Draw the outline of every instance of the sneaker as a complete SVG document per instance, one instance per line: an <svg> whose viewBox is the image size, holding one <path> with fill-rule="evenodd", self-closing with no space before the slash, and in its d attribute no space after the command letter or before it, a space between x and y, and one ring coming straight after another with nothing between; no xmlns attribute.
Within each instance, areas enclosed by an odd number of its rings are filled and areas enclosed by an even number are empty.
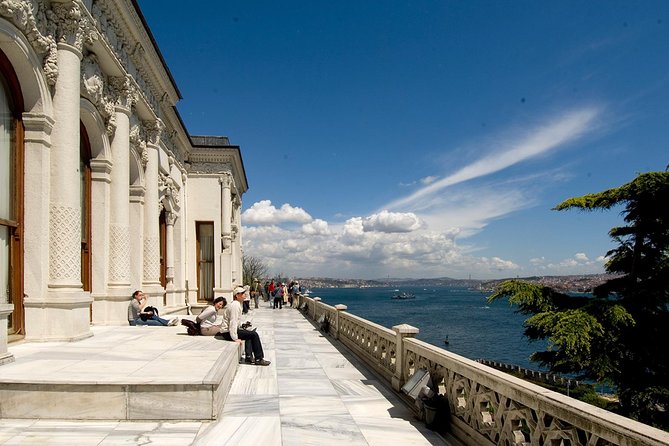
<svg viewBox="0 0 669 446"><path fill-rule="evenodd" d="M270 361L268 361L263 359L259 359L255 361L254 364L258 366L266 366L270 365Z"/></svg>
<svg viewBox="0 0 669 446"><path fill-rule="evenodd" d="M178 317L174 317L168 322L168 326L174 326L178 324L179 320L179 318Z"/></svg>
<svg viewBox="0 0 669 446"><path fill-rule="evenodd" d="M249 359L244 359L244 363L247 364L254 364L254 361L252 359L248 358Z"/></svg>

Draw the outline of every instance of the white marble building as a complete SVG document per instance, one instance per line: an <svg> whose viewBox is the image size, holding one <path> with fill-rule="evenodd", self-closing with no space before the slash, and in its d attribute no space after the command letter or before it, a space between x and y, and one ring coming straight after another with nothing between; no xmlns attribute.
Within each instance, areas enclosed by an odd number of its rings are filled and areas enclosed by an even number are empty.
<svg viewBox="0 0 669 446"><path fill-rule="evenodd" d="M175 107L181 95L134 0L3 0L0 4L0 334L0 363L13 359L6 349L9 335L23 335L28 340L77 340L91 335L90 324L127 324L127 307L132 291L142 288L153 306L174 306L213 299L214 295L230 295L233 284L242 282L240 218L241 198L248 186L240 150L224 137L201 137L189 135Z"/></svg>

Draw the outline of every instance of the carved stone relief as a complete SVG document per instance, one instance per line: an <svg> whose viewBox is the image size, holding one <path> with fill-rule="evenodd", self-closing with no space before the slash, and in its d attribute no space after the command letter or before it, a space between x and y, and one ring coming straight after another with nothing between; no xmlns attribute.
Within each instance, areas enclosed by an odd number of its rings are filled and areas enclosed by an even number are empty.
<svg viewBox="0 0 669 446"><path fill-rule="evenodd" d="M143 271L143 276L145 280L158 280L160 277L160 242L159 238L153 237L145 237L143 249L144 254Z"/></svg>
<svg viewBox="0 0 669 446"><path fill-rule="evenodd" d="M5 0L0 3L0 15L6 18L22 31L37 54L43 57L43 70L49 86L53 87L56 83L58 74L57 59L57 47L55 38L48 31L48 23L45 11L46 8L42 2L28 2L17 0Z"/></svg>
<svg viewBox="0 0 669 446"><path fill-rule="evenodd" d="M124 282L130 279L130 261L128 253L130 252L129 227L125 226L115 225L110 225L110 254L109 277L111 282Z"/></svg>
<svg viewBox="0 0 669 446"><path fill-rule="evenodd" d="M146 135L144 134L143 127L139 125L133 125L130 130L129 140L131 149L135 151L139 155L142 166L145 170L149 160L148 151L146 145Z"/></svg>
<svg viewBox="0 0 669 446"><path fill-rule="evenodd" d="M52 256L50 263L49 276L52 281L61 281L68 280L74 282L80 282L81 260L81 253L80 249L81 237L81 209L52 204L49 213L49 223L51 236L49 240L49 248L51 253L58 253L58 256Z"/></svg>
<svg viewBox="0 0 669 446"><path fill-rule="evenodd" d="M160 172L159 189L159 197L162 207L171 212L174 211L178 211L180 207L180 202L179 193L180 189L171 177Z"/></svg>

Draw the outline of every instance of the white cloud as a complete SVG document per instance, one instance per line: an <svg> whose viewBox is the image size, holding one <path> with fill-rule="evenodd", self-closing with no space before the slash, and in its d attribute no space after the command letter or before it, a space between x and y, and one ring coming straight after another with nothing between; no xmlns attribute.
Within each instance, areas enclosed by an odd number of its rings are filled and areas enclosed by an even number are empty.
<svg viewBox="0 0 669 446"><path fill-rule="evenodd" d="M434 277L448 275L465 278L467 274L488 276L498 275L500 271L517 270L517 264L499 257L481 258L465 255L462 248L457 246L455 238L458 234L457 227L447 231L434 231L424 228L406 232L368 231L363 227L367 218L354 217L339 225L331 225L322 220L315 220L300 227L258 226L244 226L244 251L248 254L261 257L270 268L270 272L304 276L313 275L336 277L364 277L368 278L394 276ZM417 220L409 219L415 224Z"/></svg>
<svg viewBox="0 0 669 446"><path fill-rule="evenodd" d="M301 208L292 206L289 204L283 204L280 209L277 209L270 200L262 200L254 204L242 214L242 218L245 224L260 225L278 225L284 223L307 223L312 221L313 219L308 213Z"/></svg>
<svg viewBox="0 0 669 446"><path fill-rule="evenodd" d="M539 156L575 140L586 133L600 112L594 108L584 108L570 112L551 120L546 124L530 130L522 137L506 141L495 141L494 146L499 148L486 156L437 181L431 183L409 195L394 201L382 207L389 210L404 209L412 210L418 207L426 207L425 201L429 201L444 188L477 178L486 176L532 158Z"/></svg>
<svg viewBox="0 0 669 446"><path fill-rule="evenodd" d="M436 176L427 176L420 179L421 184L427 185L431 184L437 180L439 178Z"/></svg>
<svg viewBox="0 0 669 446"><path fill-rule="evenodd" d="M580 252L571 257L555 262L549 262L543 256L539 259L530 259L529 263L534 268L533 273L539 273L551 275L592 274L602 273L604 265L607 259L603 256L598 256L595 260L591 260L585 253Z"/></svg>
<svg viewBox="0 0 669 446"><path fill-rule="evenodd" d="M585 253L577 253L576 255L575 253L574 259L579 262L589 262L589 259Z"/></svg>
<svg viewBox="0 0 669 446"><path fill-rule="evenodd" d="M302 232L307 235L326 235L330 234L329 226L327 222L320 219L316 219L311 222L302 225Z"/></svg>
<svg viewBox="0 0 669 446"><path fill-rule="evenodd" d="M422 228L425 224L413 213L393 213L385 210L379 213L374 214L362 220L362 226L364 231L369 232L373 231L378 232L394 233L409 232L415 231Z"/></svg>
<svg viewBox="0 0 669 446"><path fill-rule="evenodd" d="M498 271L511 271L520 269L519 265L518 265L511 261L502 259L498 257L486 258L488 257L481 257L478 263L481 266L485 266L490 269Z"/></svg>

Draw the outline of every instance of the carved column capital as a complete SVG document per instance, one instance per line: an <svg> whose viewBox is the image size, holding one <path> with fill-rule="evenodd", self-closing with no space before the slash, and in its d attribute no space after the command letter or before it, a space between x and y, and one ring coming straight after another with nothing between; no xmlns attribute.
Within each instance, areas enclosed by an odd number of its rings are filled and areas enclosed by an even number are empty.
<svg viewBox="0 0 669 446"><path fill-rule="evenodd" d="M165 214L166 224L172 226L174 225L178 217L178 214L174 212L166 212Z"/></svg>
<svg viewBox="0 0 669 446"><path fill-rule="evenodd" d="M138 100L138 93L129 76L124 77L109 77L110 92L117 108L119 108L128 114L134 105Z"/></svg>
<svg viewBox="0 0 669 446"><path fill-rule="evenodd" d="M219 178L219 182L223 188L230 188L234 185L234 180L232 174L229 172L222 172L220 177Z"/></svg>
<svg viewBox="0 0 669 446"><path fill-rule="evenodd" d="M47 17L51 23L50 27L55 31L56 41L60 44L66 44L76 49L79 53L83 53L83 47L85 43L91 43L98 38L97 31L83 11L79 3L75 1L67 1L63 2L51 2L51 9L46 12Z"/></svg>
<svg viewBox="0 0 669 446"><path fill-rule="evenodd" d="M165 127L161 119L157 119L155 120L148 120L142 121L142 125L144 133L146 137L146 143L151 145L158 146L160 142L161 135Z"/></svg>

